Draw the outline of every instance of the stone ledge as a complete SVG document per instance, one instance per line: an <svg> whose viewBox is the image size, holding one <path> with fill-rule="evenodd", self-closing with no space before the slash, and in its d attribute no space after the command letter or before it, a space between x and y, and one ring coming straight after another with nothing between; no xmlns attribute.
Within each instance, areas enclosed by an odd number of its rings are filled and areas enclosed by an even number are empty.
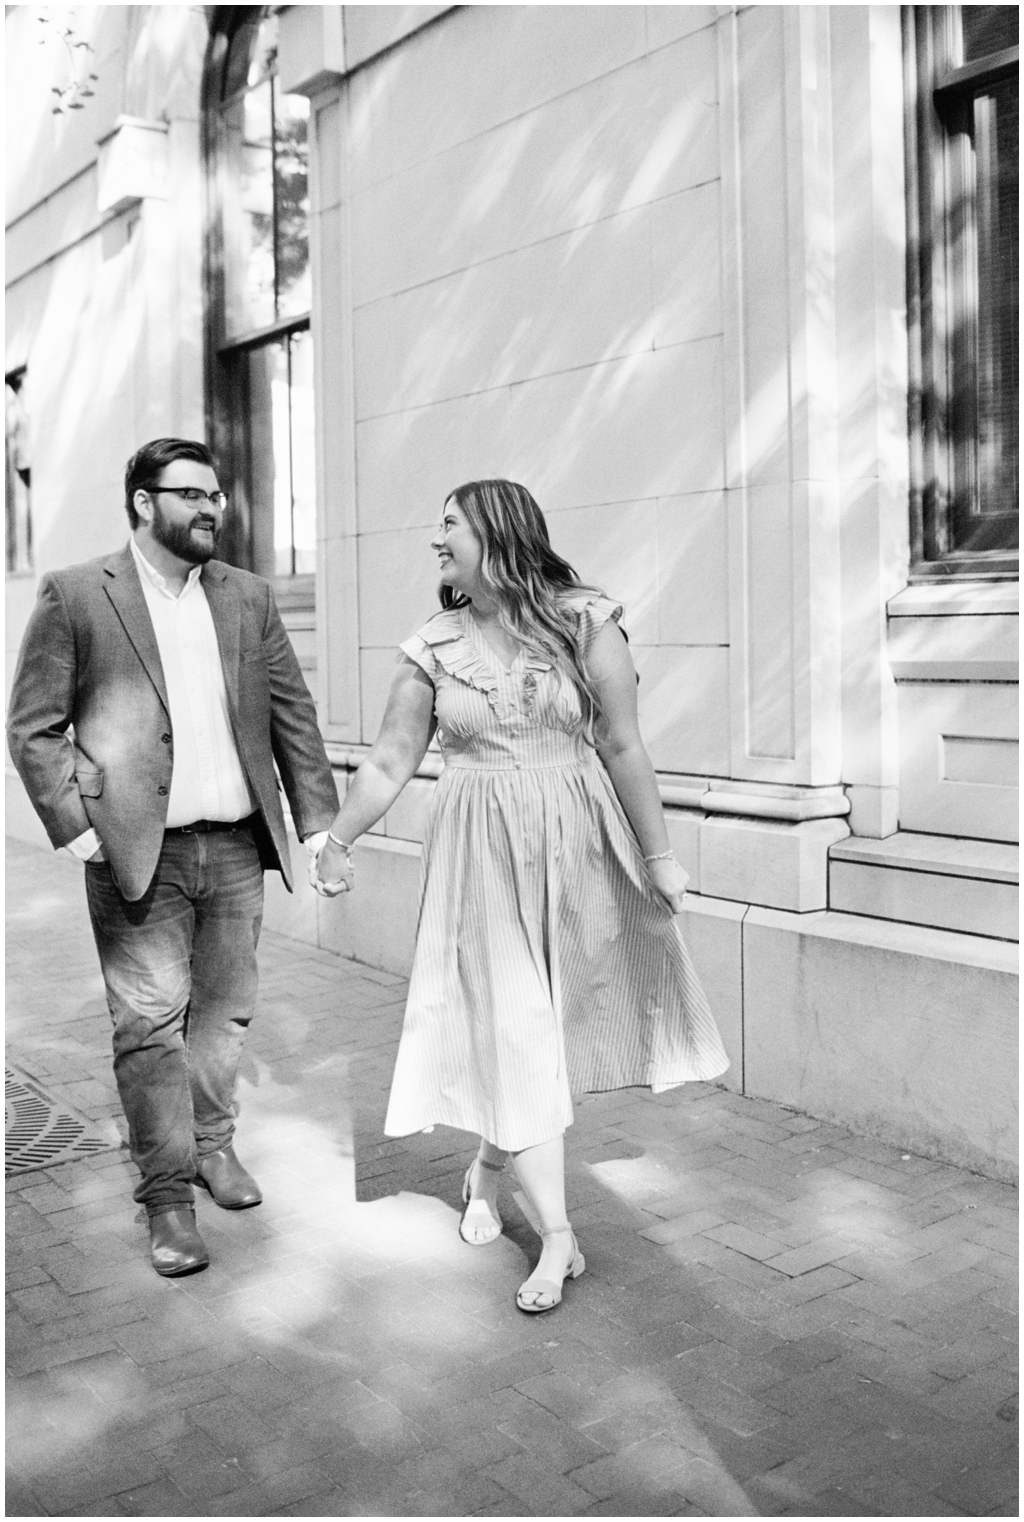
<svg viewBox="0 0 1024 1522"><path fill-rule="evenodd" d="M947 681L1016 683L1019 674L1018 637L1019 617L1015 614L949 614L942 617L904 615L890 619L888 643L890 665L897 681Z"/></svg>
<svg viewBox="0 0 1024 1522"><path fill-rule="evenodd" d="M658 772L656 777L662 802L666 807L754 819L765 819L795 824L821 819L840 818L849 813L850 803L841 784L815 787ZM325 744L329 759L337 771L356 770L370 751L371 746L327 740ZM437 779L444 767L439 751L432 747L424 757L415 775L421 779Z"/></svg>
<svg viewBox="0 0 1024 1522"><path fill-rule="evenodd" d="M829 1119L918 1152L1013 1182L1017 1167L1017 948L1004 941L835 912L803 916L752 907L743 920L744 1091Z"/></svg>
<svg viewBox="0 0 1024 1522"><path fill-rule="evenodd" d="M1003 940L862 916L831 910L805 915L752 905L745 916L744 927L790 931L803 937L843 942L847 944L1016 976L1019 970L1019 954L1016 946Z"/></svg>
<svg viewBox="0 0 1024 1522"><path fill-rule="evenodd" d="M1017 884L1019 849L1016 845L988 841L902 831L881 840L851 837L836 844L830 850L830 860L861 863L897 869Z"/></svg>
<svg viewBox="0 0 1024 1522"><path fill-rule="evenodd" d="M829 877L829 904L836 911L949 930L958 933L1016 941L1018 936L1018 888L1015 884L849 862L832 862Z"/></svg>

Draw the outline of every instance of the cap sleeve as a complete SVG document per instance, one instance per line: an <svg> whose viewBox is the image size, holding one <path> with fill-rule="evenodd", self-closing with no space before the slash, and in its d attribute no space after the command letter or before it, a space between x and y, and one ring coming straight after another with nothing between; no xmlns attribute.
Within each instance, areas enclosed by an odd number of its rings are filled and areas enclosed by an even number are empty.
<svg viewBox="0 0 1024 1522"><path fill-rule="evenodd" d="M623 613L622 605L600 594L587 594L579 599L573 599L580 620L578 637L581 653L586 656L599 629L610 619L620 624Z"/></svg>
<svg viewBox="0 0 1024 1522"><path fill-rule="evenodd" d="M451 649L465 644L463 633L461 613L457 610L445 610L436 614L399 646L399 650L415 662L427 675L436 687L439 673L443 669L452 669Z"/></svg>
<svg viewBox="0 0 1024 1522"><path fill-rule="evenodd" d="M432 682L435 680L436 660L430 645L424 640L421 633L417 632L399 644L398 649L416 663L426 674Z"/></svg>

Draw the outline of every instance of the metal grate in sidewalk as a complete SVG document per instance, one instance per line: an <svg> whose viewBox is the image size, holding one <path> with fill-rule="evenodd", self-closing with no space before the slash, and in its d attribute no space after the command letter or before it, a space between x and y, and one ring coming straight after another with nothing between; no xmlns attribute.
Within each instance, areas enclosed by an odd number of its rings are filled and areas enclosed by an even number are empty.
<svg viewBox="0 0 1024 1522"><path fill-rule="evenodd" d="M93 1122L56 1098L27 1074L10 1066L5 1066L5 1178L118 1148L119 1144Z"/></svg>

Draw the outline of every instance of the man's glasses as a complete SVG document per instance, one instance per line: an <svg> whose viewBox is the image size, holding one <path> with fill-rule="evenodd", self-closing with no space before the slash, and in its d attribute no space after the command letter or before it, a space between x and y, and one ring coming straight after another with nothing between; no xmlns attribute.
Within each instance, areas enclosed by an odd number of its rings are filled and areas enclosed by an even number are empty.
<svg viewBox="0 0 1024 1522"><path fill-rule="evenodd" d="M223 511L227 508L229 500L228 495L221 491L210 493L194 488L164 488L156 486L145 488L151 496L164 493L174 494L191 507L197 507L204 503L209 503L211 507L218 511Z"/></svg>

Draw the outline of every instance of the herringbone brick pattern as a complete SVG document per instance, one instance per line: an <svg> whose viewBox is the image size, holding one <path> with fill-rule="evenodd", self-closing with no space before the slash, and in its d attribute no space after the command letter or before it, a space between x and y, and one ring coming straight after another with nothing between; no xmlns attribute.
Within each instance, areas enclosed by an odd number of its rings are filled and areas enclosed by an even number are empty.
<svg viewBox="0 0 1024 1522"><path fill-rule="evenodd" d="M554 1315L527 1319L512 1304L537 1244L506 1184L506 1236L483 1251L458 1240L458 1195L472 1140L447 1129L396 1142L380 1129L405 992L401 981L268 933L262 947L263 988L242 1077L239 1153L265 1186L263 1207L233 1216L201 1197L197 1210L214 1262L203 1275L163 1281L148 1267L145 1224L130 1200L133 1170L122 1151L8 1181L8 1516L257 1516L1016 1515L1016 1200L1013 1190L765 1103L699 1084L660 1098L632 1090L582 1101L568 1144L572 1216L589 1266ZM94 1118L120 1125L109 1060L107 1017L76 864L15 844L9 846L8 1029L13 1060Z"/></svg>

